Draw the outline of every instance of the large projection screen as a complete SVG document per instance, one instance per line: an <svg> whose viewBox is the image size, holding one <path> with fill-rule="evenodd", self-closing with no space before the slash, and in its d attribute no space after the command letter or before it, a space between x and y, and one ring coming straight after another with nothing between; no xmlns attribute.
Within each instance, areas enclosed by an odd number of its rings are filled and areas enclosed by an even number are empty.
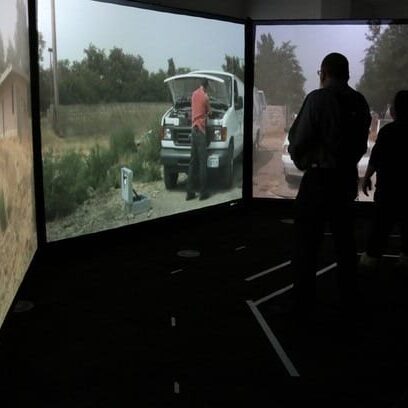
<svg viewBox="0 0 408 408"><path fill-rule="evenodd" d="M47 241L53 241L105 230L227 202L242 198L242 168L244 97L244 24L139 8L133 6L86 0L55 0L55 10L50 0L38 0L38 28L40 40L40 80L41 126ZM210 196L186 200L186 186L191 146L191 96L203 77L208 77L211 114L207 119L208 154L206 171ZM200 188L199 177L194 177L194 184L198 194Z"/></svg>
<svg viewBox="0 0 408 408"><path fill-rule="evenodd" d="M0 326L1 326L30 263L37 247L34 194L33 157L31 115L29 37L28 30L28 12L26 0L10 0L0 2Z"/></svg>
<svg viewBox="0 0 408 408"><path fill-rule="evenodd" d="M288 131L306 95L320 86L317 72L324 56L332 52L340 52L348 58L350 66L350 78L349 85L362 93L368 101L372 116L372 121L366 154L359 163L359 176L363 176L379 129L391 120L389 107L396 92L401 89L408 89L408 27L405 23L387 22L338 22L283 22L271 24L264 24L256 26L254 80L260 96L266 101L263 108L258 108L262 102L254 103L254 117L258 122L259 137L254 136L253 181L253 197L260 198L292 199L296 197L302 174L294 165L288 153ZM357 200L362 201L372 201L372 194L367 197L360 191Z"/></svg>

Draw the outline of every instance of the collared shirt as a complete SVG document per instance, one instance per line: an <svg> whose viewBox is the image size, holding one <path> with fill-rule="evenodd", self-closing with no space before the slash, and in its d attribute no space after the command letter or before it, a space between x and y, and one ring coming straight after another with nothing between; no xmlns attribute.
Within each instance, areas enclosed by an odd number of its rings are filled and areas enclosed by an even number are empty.
<svg viewBox="0 0 408 408"><path fill-rule="evenodd" d="M364 97L358 92L349 87L346 83L340 83L332 81L328 86L311 92L306 98L300 111L289 132L289 153L296 166L302 170L315 167L324 168L335 168L356 167L361 158L367 150L367 143L371 118L368 105Z"/></svg>
<svg viewBox="0 0 408 408"><path fill-rule="evenodd" d="M209 98L207 94L201 85L198 89L193 92L191 100L192 114L192 127L198 127L204 134L206 131L206 122L207 114L210 113L210 109Z"/></svg>

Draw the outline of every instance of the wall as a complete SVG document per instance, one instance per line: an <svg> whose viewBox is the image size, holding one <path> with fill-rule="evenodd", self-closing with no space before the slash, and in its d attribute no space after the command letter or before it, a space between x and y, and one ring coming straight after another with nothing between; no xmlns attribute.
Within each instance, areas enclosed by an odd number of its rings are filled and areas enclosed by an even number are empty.
<svg viewBox="0 0 408 408"><path fill-rule="evenodd" d="M195 11L204 12L237 18L245 18L247 17L245 4L248 2L245 0L196 0L141 0L141 2L152 4Z"/></svg>
<svg viewBox="0 0 408 408"><path fill-rule="evenodd" d="M254 19L316 19L321 18L321 6L322 0L276 0L272 1L264 0L252 0L250 1L246 1L246 10L245 8L246 15Z"/></svg>
<svg viewBox="0 0 408 408"><path fill-rule="evenodd" d="M408 1L404 0L299 0L246 0L245 14L253 19L353 19L380 18L408 18Z"/></svg>
<svg viewBox="0 0 408 408"><path fill-rule="evenodd" d="M351 7L351 16L354 18L397 18L401 19L404 18L408 18L408 2L405 0L353 0Z"/></svg>

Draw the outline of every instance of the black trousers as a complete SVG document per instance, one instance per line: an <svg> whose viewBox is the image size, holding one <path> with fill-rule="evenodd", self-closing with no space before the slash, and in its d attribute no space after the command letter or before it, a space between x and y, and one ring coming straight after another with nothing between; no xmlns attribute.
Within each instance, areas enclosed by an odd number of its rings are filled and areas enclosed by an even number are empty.
<svg viewBox="0 0 408 408"><path fill-rule="evenodd" d="M189 165L187 185L187 193L193 193L195 189L194 186L196 180L200 181L199 182L199 189L201 195L207 192L207 160L208 156L207 149L208 144L207 141L207 137L205 133L201 132L198 128L194 127L192 130L191 139L191 157Z"/></svg>
<svg viewBox="0 0 408 408"><path fill-rule="evenodd" d="M356 281L357 259L355 239L353 210L352 205L357 194L358 184L357 172L352 169L345 173L334 169L309 169L303 176L295 204L295 232L294 251L292 264L295 273L294 290L296 305L300 308L309 308L315 303L316 293L316 277L319 249L324 234L326 223L330 223L334 239L337 268L337 282L340 295L344 300L348 300L356 290Z"/></svg>
<svg viewBox="0 0 408 408"><path fill-rule="evenodd" d="M408 202L400 197L389 199L390 198L375 197L374 212L367 239L367 255L374 257L381 257L386 249L388 241L388 237L395 225L399 225L401 237L400 251L406 255L408 255Z"/></svg>

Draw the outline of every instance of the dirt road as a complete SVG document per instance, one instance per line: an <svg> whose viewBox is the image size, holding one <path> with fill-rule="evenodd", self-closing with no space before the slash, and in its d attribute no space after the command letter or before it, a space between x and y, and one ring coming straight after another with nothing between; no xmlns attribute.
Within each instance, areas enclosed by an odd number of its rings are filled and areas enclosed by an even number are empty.
<svg viewBox="0 0 408 408"><path fill-rule="evenodd" d="M134 188L138 194L147 195L151 200L152 206L150 210L138 215L128 211L121 197L121 189L112 189L104 195L97 194L78 207L74 213L66 217L47 223L47 241L53 241L115 228L161 217L184 212L238 199L242 197L242 159L235 163L233 188L227 190L221 187L216 174L210 175L209 180L211 195L207 200L203 201L196 199L189 201L185 201L186 191L186 175L180 175L178 184L175 190L169 191L165 189L163 180L150 183L133 183Z"/></svg>

